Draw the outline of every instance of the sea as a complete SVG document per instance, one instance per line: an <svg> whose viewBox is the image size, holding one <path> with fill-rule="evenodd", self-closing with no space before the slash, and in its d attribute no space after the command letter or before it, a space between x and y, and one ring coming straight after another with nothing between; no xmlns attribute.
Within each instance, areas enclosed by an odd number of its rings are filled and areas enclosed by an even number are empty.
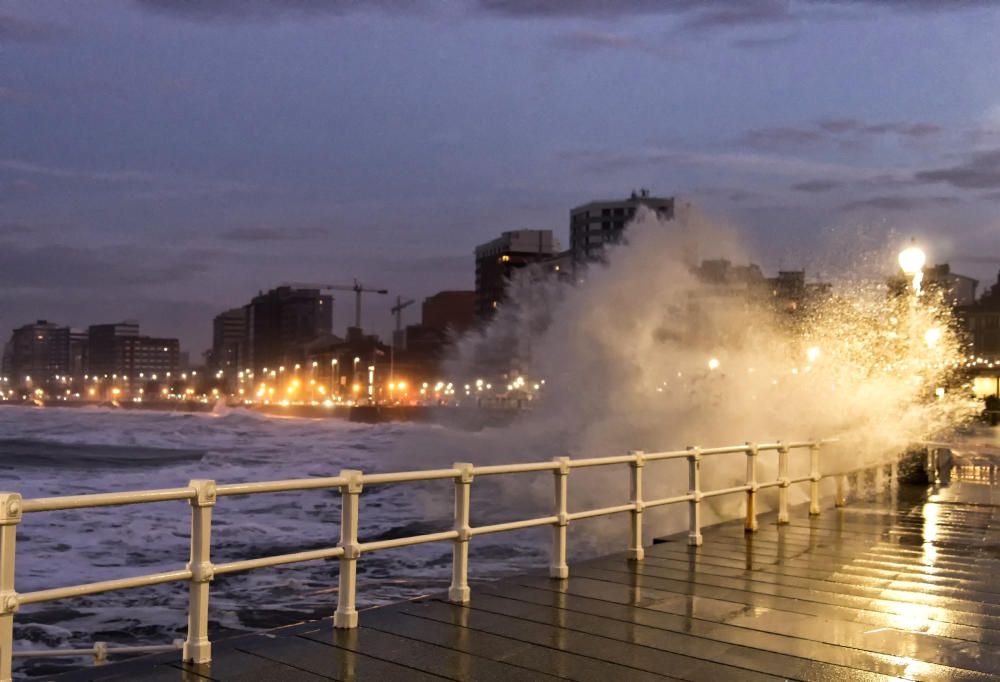
<svg viewBox="0 0 1000 682"><path fill-rule="evenodd" d="M162 412L91 407L71 408L0 407L0 488L29 498L185 486L191 478L209 478L221 483L334 476L343 468L375 472L446 467L457 461L480 462L506 440L503 430L471 430L415 423L357 424L335 419L278 418L240 409L221 408L212 413ZM17 532L16 591L25 592L183 568L189 556L190 509L186 501L26 514ZM91 646L95 640L115 645L166 644L185 635L188 585L175 583L106 593L22 607L15 617L15 650L51 650ZM306 491L220 498L213 511L212 558L217 563L335 546L339 537L340 502L337 490ZM215 577L211 587L210 628L213 639L332 615L337 601L338 562L322 560ZM452 527L453 482L442 481L366 487L361 497L360 536L363 541L448 530ZM358 564L359 609L445 590L450 580L451 547L447 541L363 555ZM551 529L539 528L476 538L469 549L472 580L490 580L547 566ZM551 510L551 474L527 475L515 488L496 477L477 479L473 487L472 524L479 525L545 515ZM87 658L22 659L16 663L22 676L37 677L88 664ZM511 453L510 462L546 459L560 452ZM596 543L576 542L575 557L597 552Z"/></svg>

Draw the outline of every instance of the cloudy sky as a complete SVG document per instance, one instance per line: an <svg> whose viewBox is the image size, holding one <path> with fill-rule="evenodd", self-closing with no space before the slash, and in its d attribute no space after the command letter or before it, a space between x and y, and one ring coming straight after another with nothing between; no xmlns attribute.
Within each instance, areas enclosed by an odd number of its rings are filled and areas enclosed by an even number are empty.
<svg viewBox="0 0 1000 682"><path fill-rule="evenodd" d="M1000 12L985 0L0 0L0 333L38 317L78 325L134 317L151 333L177 335L195 357L209 342L211 315L281 281L348 283L354 278L417 299L444 288L472 288L474 246L506 229L551 228L566 245L569 208L591 199L625 196L633 187L686 198L741 231L764 268L807 266L857 235L891 231L924 239L936 259L991 283L1000 261ZM369 300L367 317L380 331L389 328L388 299ZM340 296L334 325L347 326L353 301Z"/></svg>

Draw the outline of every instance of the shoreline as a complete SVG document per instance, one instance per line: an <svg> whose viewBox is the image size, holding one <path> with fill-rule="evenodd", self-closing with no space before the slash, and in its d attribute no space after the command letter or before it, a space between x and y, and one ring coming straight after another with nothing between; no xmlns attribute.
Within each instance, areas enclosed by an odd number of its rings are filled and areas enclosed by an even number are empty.
<svg viewBox="0 0 1000 682"><path fill-rule="evenodd" d="M240 405L232 407L272 416L309 419L337 419L354 423L373 424L397 422L420 423L429 423L474 430L494 426L505 426L514 421L521 412L511 409L415 405L397 406L357 405L353 406L293 405L270 404L266 405ZM130 402L82 401L48 401L26 402L0 401L0 407L17 407L38 409L51 408L73 408L99 407L111 410L195 413L215 413L217 404L188 401L170 401Z"/></svg>

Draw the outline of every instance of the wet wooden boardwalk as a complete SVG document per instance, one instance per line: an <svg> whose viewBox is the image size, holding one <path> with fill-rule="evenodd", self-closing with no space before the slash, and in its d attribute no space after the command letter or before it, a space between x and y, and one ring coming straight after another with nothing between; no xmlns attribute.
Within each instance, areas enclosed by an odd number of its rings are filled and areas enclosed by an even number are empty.
<svg viewBox="0 0 1000 682"><path fill-rule="evenodd" d="M172 654L80 672L66 679L200 681L423 680L765 680L1000 680L1000 486L996 467L988 462L969 462L944 489L902 487L898 496L851 504L810 519L804 509L794 509L790 525L777 526L773 515L761 515L759 533L746 537L739 522L705 529L703 547L690 549L682 538L670 538L649 548L644 562L634 563L619 554L572 565L568 582L530 575L473 587L472 603L461 607L434 597L362 612L358 631L335 631L330 621L315 622L216 643L211 666L182 666Z"/></svg>

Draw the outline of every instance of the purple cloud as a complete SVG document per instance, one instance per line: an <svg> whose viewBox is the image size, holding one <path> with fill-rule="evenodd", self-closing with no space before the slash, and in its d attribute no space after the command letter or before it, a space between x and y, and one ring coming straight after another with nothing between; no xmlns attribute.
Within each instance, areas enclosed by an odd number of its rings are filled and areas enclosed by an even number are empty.
<svg viewBox="0 0 1000 682"><path fill-rule="evenodd" d="M222 233L220 237L225 240L234 241L260 242L273 241L299 241L321 236L328 233L327 229L320 227L307 227L289 228L265 226L245 227L231 229Z"/></svg>
<svg viewBox="0 0 1000 682"><path fill-rule="evenodd" d="M832 142L846 148L857 148L876 137L889 135L912 139L931 137L943 132L943 128L935 124L924 122L897 121L878 123L869 123L853 118L823 119L810 126L800 127L780 127L753 129L744 134L741 141L748 146L760 149L773 149L794 146L805 146L823 142Z"/></svg>
<svg viewBox="0 0 1000 682"><path fill-rule="evenodd" d="M952 205L959 202L958 198L946 196L926 197L915 197L900 195L883 195L847 203L842 208L847 211L862 209L874 209L880 211L907 211L941 205Z"/></svg>
<svg viewBox="0 0 1000 682"><path fill-rule="evenodd" d="M235 20L239 21L276 19L287 16L306 16L318 14L345 14L368 8L381 8L397 10L412 9L418 2L402 0L212 0L208 1L196 0L133 0L139 5L150 10L179 16L191 19L218 20Z"/></svg>
<svg viewBox="0 0 1000 682"><path fill-rule="evenodd" d="M843 183L829 180L812 180L795 184L791 187L798 191L813 193L820 193L829 191L841 187Z"/></svg>
<svg viewBox="0 0 1000 682"><path fill-rule="evenodd" d="M0 14L0 42L37 43L47 42L62 37L68 33L64 27L51 23L27 19L7 14Z"/></svg>
<svg viewBox="0 0 1000 682"><path fill-rule="evenodd" d="M960 189L1000 189L1000 148L987 152L973 154L970 159L963 163L950 167L918 172L914 176L917 181L929 183L944 183Z"/></svg>
<svg viewBox="0 0 1000 682"><path fill-rule="evenodd" d="M584 51L603 50L622 50L643 49L642 41L634 37L611 33L592 31L576 31L557 36L551 41L552 45L563 49Z"/></svg>

